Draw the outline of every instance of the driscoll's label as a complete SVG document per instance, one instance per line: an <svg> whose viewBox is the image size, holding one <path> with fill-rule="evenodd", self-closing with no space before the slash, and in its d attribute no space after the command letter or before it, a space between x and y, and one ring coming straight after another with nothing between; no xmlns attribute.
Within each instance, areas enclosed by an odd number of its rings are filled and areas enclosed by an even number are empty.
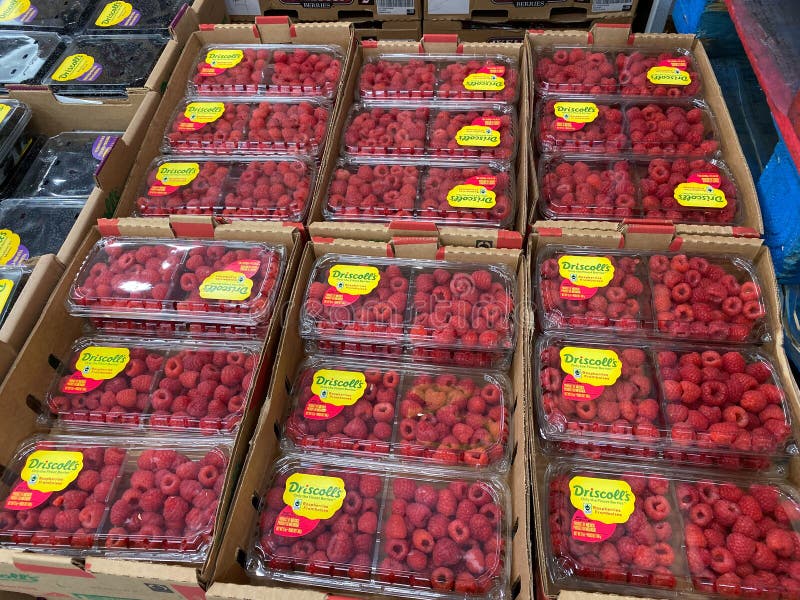
<svg viewBox="0 0 800 600"><path fill-rule="evenodd" d="M321 520L327 520L334 516L342 507L346 494L345 482L340 478L302 473L294 473L286 481L283 497L283 501L286 505L276 519L273 529L275 534L285 537L301 537L311 532Z"/></svg>
<svg viewBox="0 0 800 600"><path fill-rule="evenodd" d="M325 420L333 418L341 412L345 406L350 406L354 404L363 396L367 387L365 375L361 372L321 369L314 373L312 381L311 390L314 395L307 403L304 409L304 417L311 420Z"/></svg>
<svg viewBox="0 0 800 600"><path fill-rule="evenodd" d="M594 296L599 288L607 286L613 278L615 269L609 258L600 256L587 256L565 255L558 258L559 270L562 281L560 287L560 298L568 300L585 300Z"/></svg>
<svg viewBox="0 0 800 600"><path fill-rule="evenodd" d="M565 398L576 401L594 400L601 395L605 387L614 385L620 376L622 364L616 352L608 349L565 346L560 352L561 366L562 370L566 375L562 382L562 393Z"/></svg>
<svg viewBox="0 0 800 600"><path fill-rule="evenodd" d="M633 512L636 498L628 483L621 480L576 476L571 479L569 484L571 505L577 509L572 522L572 538L585 542L601 542L609 538L613 534L617 524L626 523Z"/></svg>
<svg viewBox="0 0 800 600"><path fill-rule="evenodd" d="M331 307L338 306L348 306L357 300L359 296L368 295L378 286L381 278L380 273L376 267L359 265L335 265L329 269L328 282L331 287L326 291L322 301L323 305Z"/></svg>

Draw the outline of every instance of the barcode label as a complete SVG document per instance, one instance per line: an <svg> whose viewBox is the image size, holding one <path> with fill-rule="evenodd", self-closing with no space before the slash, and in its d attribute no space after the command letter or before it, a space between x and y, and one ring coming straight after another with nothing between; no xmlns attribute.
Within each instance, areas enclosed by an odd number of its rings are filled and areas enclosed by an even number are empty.
<svg viewBox="0 0 800 600"><path fill-rule="evenodd" d="M626 1L621 2L618 0L592 0L592 11L597 12L631 11L632 2Z"/></svg>
<svg viewBox="0 0 800 600"><path fill-rule="evenodd" d="M387 15L406 15L410 16L415 14L415 0L377 0L376 5L378 14Z"/></svg>

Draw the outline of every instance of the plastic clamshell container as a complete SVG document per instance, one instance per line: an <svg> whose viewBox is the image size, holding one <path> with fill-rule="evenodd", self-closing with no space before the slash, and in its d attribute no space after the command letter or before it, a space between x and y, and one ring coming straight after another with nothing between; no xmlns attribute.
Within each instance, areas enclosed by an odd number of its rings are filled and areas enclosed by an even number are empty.
<svg viewBox="0 0 800 600"><path fill-rule="evenodd" d="M765 470L797 453L790 411L772 359L754 348L737 349L699 344L667 344L591 339L574 335L548 334L540 337L533 360L537 417L540 435L547 449L596 459L615 456L667 461L671 463L729 469Z"/></svg>
<svg viewBox="0 0 800 600"><path fill-rule="evenodd" d="M166 154L259 154L270 153L307 155L315 158L320 154L325 140L331 109L330 104L314 98L284 98L278 97L266 99L206 97L185 98L179 105L166 131L162 151Z"/></svg>
<svg viewBox="0 0 800 600"><path fill-rule="evenodd" d="M32 111L27 105L15 100L0 100L0 183L6 181L14 171L28 147L31 141L30 135L26 133L26 128L32 116Z"/></svg>
<svg viewBox="0 0 800 600"><path fill-rule="evenodd" d="M220 342L94 336L77 340L59 372L54 378L46 397L42 414L43 424L68 428L124 428L208 434L230 434L236 430L246 408L261 350L258 344L232 341Z"/></svg>
<svg viewBox="0 0 800 600"><path fill-rule="evenodd" d="M510 506L508 489L499 481L435 472L393 472L361 466L346 466L314 462L303 457L289 456L276 462L263 490L260 514L247 560L247 573L256 580L282 581L329 589L407 597L507 599L510 562L504 549L508 547ZM471 504L470 530L449 527L454 518L438 511L437 504L442 495L447 502ZM448 528L458 531L459 540L484 556L483 568L473 567L473 575L455 578L454 573L466 572L473 550L464 551L447 535ZM427 566L414 549L413 542L431 550L432 562L446 563L449 567ZM414 507L413 516L397 514L402 506ZM330 538L322 550L316 550L321 535ZM359 533L347 533L351 521ZM327 490L325 496L312 494L318 490ZM294 502L300 502L300 509L291 508ZM304 499L309 509L302 509Z"/></svg>
<svg viewBox="0 0 800 600"><path fill-rule="evenodd" d="M432 367L421 363L397 364L359 359L315 356L306 360L296 375L283 441L287 452L335 452L339 455L401 464L415 463L452 468L462 467L474 470L504 472L510 467L510 429L511 383L501 372L486 371L479 374L472 371L445 367Z"/></svg>
<svg viewBox="0 0 800 600"><path fill-rule="evenodd" d="M95 186L94 173L123 132L114 132L76 131L61 133L48 139L34 160L14 193L17 197L88 198Z"/></svg>
<svg viewBox="0 0 800 600"><path fill-rule="evenodd" d="M65 39L53 32L39 31L0 31L0 86L8 84L22 84L37 85L41 84L47 66L51 64L55 57L64 47Z"/></svg>
<svg viewBox="0 0 800 600"><path fill-rule="evenodd" d="M169 38L162 35L142 35L118 34L114 35L76 35L41 83L52 87L54 93L83 96L119 96L125 94L126 88L143 86L151 73Z"/></svg>
<svg viewBox="0 0 800 600"><path fill-rule="evenodd" d="M534 84L537 95L542 96L570 94L594 97L601 96L632 96L662 99L671 98L693 98L702 96L702 81L692 53L684 48L676 48L670 51L645 49L617 48L593 48L557 45L534 50Z"/></svg>
<svg viewBox="0 0 800 600"><path fill-rule="evenodd" d="M785 542L796 537L798 524L795 516L800 507L797 493L782 481L739 477L706 472L611 463L607 465L563 459L548 465L543 484L544 533L547 576L560 588L652 597L673 597L677 593L691 598L790 597L794 588L794 579L776 568L779 561L797 561L798 550ZM781 559L767 548L767 561L754 560L766 567L757 569L764 577L750 575L733 577L736 570L747 572L754 567L750 557L744 558L751 547L766 547L768 538L772 547L781 548ZM759 527L745 529L739 519L751 525L753 518L746 515L750 507L772 534ZM655 543L636 534L642 524L656 531ZM614 496L610 502L586 496L593 491ZM611 503L624 511L613 517L609 515ZM704 531L715 537L716 542L707 542ZM731 535L736 554L727 549ZM592 508L592 518L584 513L583 507ZM650 559L654 553L656 557L655 566Z"/></svg>
<svg viewBox="0 0 800 600"><path fill-rule="evenodd" d="M538 165L539 213L544 219L593 220L634 218L667 219L675 223L739 225L742 221L741 204L737 185L727 164L717 159L696 159L692 160L668 158L638 159L620 156L611 159L562 155L550 155L541 157Z"/></svg>
<svg viewBox="0 0 800 600"><path fill-rule="evenodd" d="M32 2L19 2L15 0L9 0L0 6L4 11L3 16L0 20L0 28L4 29L25 30L47 30L62 33L70 33L78 29L85 20L86 12L94 6L95 0L88 1L78 0L36 0Z"/></svg>
<svg viewBox="0 0 800 600"><path fill-rule="evenodd" d="M800 308L798 305L800 290L797 285L786 285L782 286L783 296L783 318L785 338L784 343L784 348L797 369L800 364Z"/></svg>
<svg viewBox="0 0 800 600"><path fill-rule="evenodd" d="M0 229L7 229L20 238L12 240L12 246L17 243L18 251L4 264L18 264L28 259L46 254L57 253L73 226L84 206L86 200L76 199L60 199L54 203L50 198L9 198L0 202Z"/></svg>
<svg viewBox="0 0 800 600"><path fill-rule="evenodd" d="M379 101L427 99L462 101L516 102L518 95L518 70L515 59L502 55L480 55L382 54L367 59L360 70L357 97L362 100Z"/></svg>
<svg viewBox="0 0 800 600"><path fill-rule="evenodd" d="M0 327L3 325L18 296L25 284L30 273L30 269L26 267L1 266L0 269Z"/></svg>
<svg viewBox="0 0 800 600"><path fill-rule="evenodd" d="M388 259L328 254L316 260L304 296L300 319L300 335L306 340L307 351L370 357L409 355L424 362L474 367L507 368L510 363L516 332L516 277L503 265L457 264L439 261Z"/></svg>
<svg viewBox="0 0 800 600"><path fill-rule="evenodd" d="M123 320L133 329L170 331L182 323L188 325L190 332L213 332L226 333L240 329L244 332L266 325L271 317L285 266L285 247L265 243L206 240L166 240L106 237L97 242L84 261L69 292L67 306L71 314L91 318L101 330L108 319L110 329L118 330L112 323Z"/></svg>
<svg viewBox="0 0 800 600"><path fill-rule="evenodd" d="M715 118L709 107L701 100L654 100L649 102L629 99L588 99L571 96L556 96L541 99L536 108L536 126L538 146L542 153L556 153L630 154L642 157L664 157L710 158L719 154L721 138Z"/></svg>
<svg viewBox="0 0 800 600"><path fill-rule="evenodd" d="M364 221L377 222L429 220L438 224L503 228L512 228L516 209L514 173L507 164L499 162L455 164L443 161L436 163L407 160L400 163L372 163L353 161L339 161L332 177L323 211L324 219L332 221Z"/></svg>
<svg viewBox="0 0 800 600"><path fill-rule="evenodd" d="M198 438L190 443L168 438L143 439L118 437L38 436L25 441L18 449L8 468L17 478L7 477L0 490L3 505L0 514L0 546L13 549L78 556L100 556L195 564L202 563L211 544L219 499L229 460L227 447Z"/></svg>
<svg viewBox="0 0 800 600"><path fill-rule="evenodd" d="M170 26L184 4L184 0L134 0L130 3L122 4L113 0L99 0L88 21L83 33L90 35L95 34L136 33L167 34Z"/></svg>
<svg viewBox="0 0 800 600"><path fill-rule="evenodd" d="M477 158L510 161L516 155L518 137L516 111L513 106L498 104L480 106L455 103L431 103L421 105L406 102L394 104L353 104L344 129L342 155L356 157L409 157L470 159Z"/></svg>
<svg viewBox="0 0 800 600"><path fill-rule="evenodd" d="M168 216L174 214L195 214L223 216L228 219L239 218L301 222L305 219L310 203L310 197L316 176L316 165L308 159L296 156L262 156L236 160L225 156L215 157L184 157L167 155L158 157L151 163L146 180L140 188L135 214L139 216Z"/></svg>
<svg viewBox="0 0 800 600"><path fill-rule="evenodd" d="M737 256L601 250L579 247L549 246L539 253L534 275L534 282L539 320L544 331L564 331L589 330L595 332L647 336L662 338L734 343L756 343L768 340L766 312L759 282L752 263Z"/></svg>
<svg viewBox="0 0 800 600"><path fill-rule="evenodd" d="M188 89L189 95L224 95L292 96L332 98L338 88L344 57L339 47L331 45L275 44L245 45L231 45L211 44L203 47L199 53Z"/></svg>

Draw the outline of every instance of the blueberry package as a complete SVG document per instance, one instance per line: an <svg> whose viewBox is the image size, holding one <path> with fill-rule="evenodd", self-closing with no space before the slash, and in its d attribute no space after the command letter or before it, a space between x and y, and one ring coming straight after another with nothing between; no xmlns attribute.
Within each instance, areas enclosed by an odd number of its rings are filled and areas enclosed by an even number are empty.
<svg viewBox="0 0 800 600"><path fill-rule="evenodd" d="M55 33L49 32L30 32L0 31L0 91L5 91L4 86L8 84L24 84L37 85L42 83L42 78L48 67L65 45L62 37Z"/></svg>
<svg viewBox="0 0 800 600"><path fill-rule="evenodd" d="M88 20L84 30L84 34L102 34L123 32L128 33L167 33L169 27L182 7L186 4L185 0L135 0L131 2L124 2L117 0L100 0L96 5Z"/></svg>
<svg viewBox="0 0 800 600"><path fill-rule="evenodd" d="M81 200L63 200L55 204L45 199L36 198L14 199L5 199L0 205L0 265L19 265L29 258L51 253L57 253L73 226L85 203Z"/></svg>
<svg viewBox="0 0 800 600"><path fill-rule="evenodd" d="M31 137L26 132L26 128L32 116L32 112L28 106L15 100L2 100L0 104L0 184L4 184L13 173L31 144Z"/></svg>
<svg viewBox="0 0 800 600"><path fill-rule="evenodd" d="M54 92L59 94L85 96L124 96L126 88L144 86L169 38L158 35L83 35L75 37L41 83L51 86Z"/></svg>
<svg viewBox="0 0 800 600"><path fill-rule="evenodd" d="M95 0L86 1L82 0L0 0L0 27L4 29L37 30L44 30L62 33L70 33L76 31L85 21L85 17L95 4Z"/></svg>
<svg viewBox="0 0 800 600"><path fill-rule="evenodd" d="M94 173L123 132L78 131L61 133L48 139L34 160L14 193L18 197L87 198L94 187Z"/></svg>
<svg viewBox="0 0 800 600"><path fill-rule="evenodd" d="M3 325L21 290L24 286L30 273L30 269L23 267L0 267L0 327Z"/></svg>

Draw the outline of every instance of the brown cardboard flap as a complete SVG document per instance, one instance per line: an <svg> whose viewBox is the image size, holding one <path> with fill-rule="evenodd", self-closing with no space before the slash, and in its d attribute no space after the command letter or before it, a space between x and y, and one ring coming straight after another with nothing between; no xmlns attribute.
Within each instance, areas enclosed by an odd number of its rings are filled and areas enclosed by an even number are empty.
<svg viewBox="0 0 800 600"><path fill-rule="evenodd" d="M618 24L612 24L600 23L592 27L590 33L593 43L598 46L623 46L628 44L631 33L631 29L630 25Z"/></svg>
<svg viewBox="0 0 800 600"><path fill-rule="evenodd" d="M421 237L419 238L395 238L392 242L395 257L399 258L416 259L436 259L438 248L438 240L435 236L431 238Z"/></svg>
<svg viewBox="0 0 800 600"><path fill-rule="evenodd" d="M206 593L207 600L275 600L282 598L290 597L294 600L321 600L332 599L335 597L325 592L308 589L293 588L284 590L277 587L261 588L252 586L223 583L214 583Z"/></svg>
<svg viewBox="0 0 800 600"><path fill-rule="evenodd" d="M443 54L451 54L458 53L461 49L457 35L453 34L428 34L423 36L421 43L426 53Z"/></svg>
<svg viewBox="0 0 800 600"><path fill-rule="evenodd" d="M169 218L154 218L150 219L128 218L108 220L107 226L106 222L98 224L103 235L117 235L127 237L143 237L166 238L173 239L175 235L170 225ZM116 233L111 227L116 224Z"/></svg>
<svg viewBox="0 0 800 600"><path fill-rule="evenodd" d="M547 244L558 244L595 247L614 249L624 247L625 239L621 232L599 230L595 231L564 229L553 230L547 227L534 227L529 243L529 252L534 253L542 241Z"/></svg>
<svg viewBox="0 0 800 600"><path fill-rule="evenodd" d="M290 43L291 39L294 35L293 26L289 17L271 16L265 16L256 18L256 27L262 40L268 43Z"/></svg>
<svg viewBox="0 0 800 600"><path fill-rule="evenodd" d="M137 577L152 580L188 584L197 586L197 574L195 568L144 562L115 560L95 557L88 557L85 562L86 570L91 573L117 576L121 578Z"/></svg>
<svg viewBox="0 0 800 600"><path fill-rule="evenodd" d="M380 257L391 257L395 255L391 244L387 243L358 240L339 239L319 237L313 237L311 241L315 256L319 257L327 253L352 254Z"/></svg>
<svg viewBox="0 0 800 600"><path fill-rule="evenodd" d="M763 240L759 239L743 238L729 238L706 236L694 236L690 235L677 238L675 243L670 246L670 250L686 252L705 253L715 253L717 254L725 252L736 255L744 256L752 260L757 257L763 245Z"/></svg>
<svg viewBox="0 0 800 600"><path fill-rule="evenodd" d="M451 246L440 248L440 250L436 257L438 259L458 262L488 264L496 264L500 263L505 265L516 271L521 255L521 251L517 250L513 250L493 249L491 253L486 252L486 250L481 248L475 248Z"/></svg>
<svg viewBox="0 0 800 600"><path fill-rule="evenodd" d="M617 600L634 600L634 597L617 595L572 591L561 591L558 595L559 600L601 600L613 598ZM650 600L645 597L641 597L640 600Z"/></svg>

